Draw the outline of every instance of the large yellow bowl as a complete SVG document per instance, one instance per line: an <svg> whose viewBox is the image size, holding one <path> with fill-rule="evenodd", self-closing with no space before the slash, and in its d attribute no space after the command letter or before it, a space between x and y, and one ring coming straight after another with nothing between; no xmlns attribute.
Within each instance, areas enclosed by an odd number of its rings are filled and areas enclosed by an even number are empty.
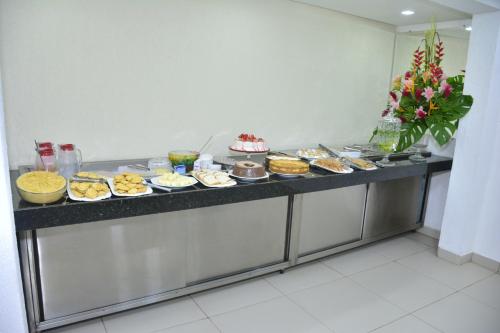
<svg viewBox="0 0 500 333"><path fill-rule="evenodd" d="M64 180L64 184L59 188L53 191L47 192L32 192L22 188L20 185L20 181L22 177L26 177L27 174L22 174L16 181L16 186L21 197L26 201L31 203L40 204L47 204L55 202L61 199L66 191L66 180L60 176Z"/></svg>

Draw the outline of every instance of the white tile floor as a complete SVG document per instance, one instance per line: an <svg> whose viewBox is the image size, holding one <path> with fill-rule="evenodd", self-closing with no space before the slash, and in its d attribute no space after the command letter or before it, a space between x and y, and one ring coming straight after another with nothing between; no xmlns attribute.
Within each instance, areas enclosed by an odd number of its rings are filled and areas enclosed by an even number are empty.
<svg viewBox="0 0 500 333"><path fill-rule="evenodd" d="M50 333L267 333L294 332L321 333L361 333L365 332L388 333L471 333L500 333L500 276L473 263L457 266L437 258L435 254L437 243L432 239L417 233L412 233L331 257L324 260L300 266L282 274L278 273L186 297L54 330Z"/></svg>

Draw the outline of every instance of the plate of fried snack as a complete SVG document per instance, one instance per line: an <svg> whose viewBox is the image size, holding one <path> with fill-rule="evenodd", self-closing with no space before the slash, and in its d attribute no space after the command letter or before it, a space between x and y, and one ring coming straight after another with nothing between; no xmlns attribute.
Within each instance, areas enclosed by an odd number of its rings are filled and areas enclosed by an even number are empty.
<svg viewBox="0 0 500 333"><path fill-rule="evenodd" d="M377 166L372 162L368 160L360 158L354 158L348 157L350 158L345 158L349 161L350 165L358 169L367 171L376 170Z"/></svg>
<svg viewBox="0 0 500 333"><path fill-rule="evenodd" d="M353 169L343 163L340 159L332 157L328 158L315 160L310 162L311 165L315 166L328 171L336 173L344 174L353 172Z"/></svg>
<svg viewBox="0 0 500 333"><path fill-rule="evenodd" d="M73 179L68 182L67 189L68 195L71 200L78 201L85 201L89 202L102 200L111 197L111 193L109 188L107 184L102 182L94 181L87 181L73 180ZM82 172L75 175L75 176L85 178L98 180L103 178L95 173L87 172Z"/></svg>
<svg viewBox="0 0 500 333"><path fill-rule="evenodd" d="M217 188L224 187L228 187L236 185L237 183L235 180L229 177L228 173L220 171L214 170L202 170L198 171L192 171L193 176L205 186L208 187L213 187Z"/></svg>
<svg viewBox="0 0 500 333"><path fill-rule="evenodd" d="M108 183L113 194L116 196L128 197L139 196L153 193L152 188L146 185L144 178L138 174L125 172L117 175L112 178L108 178Z"/></svg>
<svg viewBox="0 0 500 333"><path fill-rule="evenodd" d="M161 186L175 189L189 187L199 182L195 178L181 175L177 173L169 173L171 172L163 174L162 176L152 178L151 183L158 186Z"/></svg>

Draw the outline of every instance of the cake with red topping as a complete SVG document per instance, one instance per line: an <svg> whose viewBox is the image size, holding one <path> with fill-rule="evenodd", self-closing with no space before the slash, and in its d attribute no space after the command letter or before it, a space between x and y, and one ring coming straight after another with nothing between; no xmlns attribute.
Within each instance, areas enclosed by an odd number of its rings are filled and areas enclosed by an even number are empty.
<svg viewBox="0 0 500 333"><path fill-rule="evenodd" d="M241 133L230 148L233 150L245 152L265 152L269 150L264 140L264 139L256 137L254 134Z"/></svg>

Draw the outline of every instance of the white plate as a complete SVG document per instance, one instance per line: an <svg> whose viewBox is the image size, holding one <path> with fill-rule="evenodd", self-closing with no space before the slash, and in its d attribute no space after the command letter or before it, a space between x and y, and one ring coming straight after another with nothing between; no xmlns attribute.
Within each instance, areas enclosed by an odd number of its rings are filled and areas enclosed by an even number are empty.
<svg viewBox="0 0 500 333"><path fill-rule="evenodd" d="M152 178L149 180L155 185L167 188L175 189L179 189L188 187L192 186L197 183L199 181L192 177L187 177L191 180L192 180L191 184L182 186L170 186L160 183L159 180L161 176L156 177Z"/></svg>
<svg viewBox="0 0 500 333"><path fill-rule="evenodd" d="M93 199L88 198L84 197L77 197L73 194L71 189L70 187L70 183L68 180L67 188L67 192L70 199L74 201L91 202L99 201L105 199L110 198L111 196L111 192L109 192L105 195L103 196L99 196Z"/></svg>
<svg viewBox="0 0 500 333"><path fill-rule="evenodd" d="M231 187L232 186L237 185L237 183L236 181L232 179L226 183L222 184L212 185L205 183L202 179L197 177L195 172L194 174L193 172L193 177L206 187L217 188Z"/></svg>
<svg viewBox="0 0 500 333"><path fill-rule="evenodd" d="M131 194L125 193L117 193L113 182L113 178L108 178L107 181L113 195L120 197L135 197L139 196L146 195L153 193L153 192L152 188L146 185L146 191L142 193Z"/></svg>
<svg viewBox="0 0 500 333"><path fill-rule="evenodd" d="M342 171L338 172L340 171L330 169L316 164L316 161L312 161L310 164L317 167L325 170L328 171L335 173L341 174L345 174L352 173L354 170L350 167L344 165L346 168Z"/></svg>
<svg viewBox="0 0 500 333"><path fill-rule="evenodd" d="M269 173L266 172L264 176L258 177L245 177L234 175L232 171L230 171L229 174L229 176L245 181L256 181L266 179L270 178L269 177Z"/></svg>
<svg viewBox="0 0 500 333"><path fill-rule="evenodd" d="M328 158L331 156L325 150L323 155L319 155L319 154L314 156L301 154L299 150L296 152L296 156L300 158L306 159L311 161L317 159L324 158Z"/></svg>

